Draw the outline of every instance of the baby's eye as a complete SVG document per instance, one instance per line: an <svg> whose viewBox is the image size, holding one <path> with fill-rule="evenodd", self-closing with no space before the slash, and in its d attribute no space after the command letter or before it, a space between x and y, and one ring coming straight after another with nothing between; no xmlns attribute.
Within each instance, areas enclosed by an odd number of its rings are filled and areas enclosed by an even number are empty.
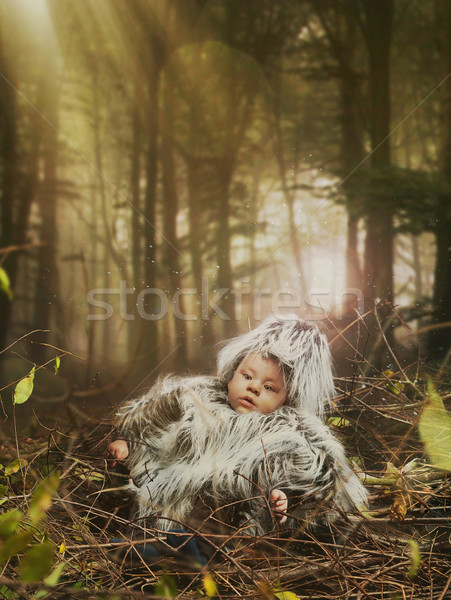
<svg viewBox="0 0 451 600"><path fill-rule="evenodd" d="M251 379L251 376L247 373L243 373L243 375L244 379L249 380Z"/></svg>
<svg viewBox="0 0 451 600"><path fill-rule="evenodd" d="M274 391L274 389L271 385L267 384L263 387L265 387L265 390L270 391Z"/></svg>

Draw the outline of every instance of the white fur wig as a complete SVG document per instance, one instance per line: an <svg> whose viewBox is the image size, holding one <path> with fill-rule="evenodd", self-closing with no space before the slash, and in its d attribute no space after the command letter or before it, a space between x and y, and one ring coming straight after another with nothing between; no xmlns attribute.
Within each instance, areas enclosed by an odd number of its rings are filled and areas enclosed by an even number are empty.
<svg viewBox="0 0 451 600"><path fill-rule="evenodd" d="M334 390L330 351L326 337L317 327L294 314L278 316L273 315L267 318L256 328L227 342L218 355L218 377L225 382L230 381L235 370L243 359L252 352L266 358L273 358L282 366L286 377L287 398L286 404L305 414L322 415L324 408L328 405Z"/></svg>

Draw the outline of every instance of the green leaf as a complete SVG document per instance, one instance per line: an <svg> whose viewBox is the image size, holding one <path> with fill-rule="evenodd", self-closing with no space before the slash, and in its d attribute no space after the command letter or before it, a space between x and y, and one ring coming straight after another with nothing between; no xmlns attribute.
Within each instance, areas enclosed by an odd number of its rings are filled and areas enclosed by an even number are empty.
<svg viewBox="0 0 451 600"><path fill-rule="evenodd" d="M86 480L96 482L103 482L105 479L105 475L98 471L91 470L87 470L83 467L79 467L74 471L82 480Z"/></svg>
<svg viewBox="0 0 451 600"><path fill-rule="evenodd" d="M428 379L428 401L420 416L418 427L421 440L423 442L430 461L434 466L440 469L451 471L451 418L445 408L442 400L436 390L432 381Z"/></svg>
<svg viewBox="0 0 451 600"><path fill-rule="evenodd" d="M23 518L23 514L20 510L16 509L12 509L0 515L0 536L6 538L13 534L16 530L18 525Z"/></svg>
<svg viewBox="0 0 451 600"><path fill-rule="evenodd" d="M12 536L7 539L3 545L0 550L0 564L7 561L13 556L18 553L22 552L29 544L33 536L33 532L29 531L24 531L20 533Z"/></svg>
<svg viewBox="0 0 451 600"><path fill-rule="evenodd" d="M5 585L0 585L0 598L7 600L15 600L20 598L19 593L15 592L10 588Z"/></svg>
<svg viewBox="0 0 451 600"><path fill-rule="evenodd" d="M341 417L330 417L328 420L328 424L333 427L339 428L343 428L347 427L351 424L348 420Z"/></svg>
<svg viewBox="0 0 451 600"><path fill-rule="evenodd" d="M44 515L45 513L50 507L53 497L58 489L59 481L59 474L55 474L40 482L33 494L32 498L29 505L29 509L28 513L33 524L37 524Z"/></svg>
<svg viewBox="0 0 451 600"><path fill-rule="evenodd" d="M51 587L56 585L59 583L62 573L66 566L66 562L59 562L61 563L57 564L47 577L45 578L44 582L46 585Z"/></svg>
<svg viewBox="0 0 451 600"><path fill-rule="evenodd" d="M13 404L22 404L26 402L29 398L33 392L35 371L35 364L28 375L18 382L14 391L14 395Z"/></svg>
<svg viewBox="0 0 451 600"><path fill-rule="evenodd" d="M421 562L421 558L419 546L415 540L411 539L408 543L411 565L408 571L408 576L410 580L414 579L418 572Z"/></svg>
<svg viewBox="0 0 451 600"><path fill-rule="evenodd" d="M5 502L9 499L5 497L8 491L8 486L0 484L0 506L5 503Z"/></svg>
<svg viewBox="0 0 451 600"><path fill-rule="evenodd" d="M59 583L62 573L66 566L66 562L59 562L53 569L50 573L44 580L45 586L49 587L53 587ZM48 590L44 589L39 589L33 598L35 600L40 600L41 598L50 597L52 592Z"/></svg>
<svg viewBox="0 0 451 600"><path fill-rule="evenodd" d="M404 390L405 384L398 380L392 379L395 374L391 370L387 369L382 373L391 381L386 381L384 384L385 389L386 389L392 393L398 395Z"/></svg>
<svg viewBox="0 0 451 600"><path fill-rule="evenodd" d="M21 469L26 467L28 465L28 461L25 459L16 459L10 463L5 468L5 476L9 476L17 472Z"/></svg>
<svg viewBox="0 0 451 600"><path fill-rule="evenodd" d="M395 478L396 479L400 477L401 475L399 469L389 461L386 464L385 468L385 472L384 472L386 476Z"/></svg>
<svg viewBox="0 0 451 600"><path fill-rule="evenodd" d="M161 575L161 576L155 586L155 594L159 597L167 599L171 599L176 597L178 593L177 586L173 578L165 573Z"/></svg>
<svg viewBox="0 0 451 600"><path fill-rule="evenodd" d="M300 600L300 599L297 595L292 592L288 591L281 590L279 591L274 592L274 596L280 600Z"/></svg>
<svg viewBox="0 0 451 600"><path fill-rule="evenodd" d="M41 581L49 572L54 562L54 545L49 539L41 544L35 546L27 550L20 564L18 574L21 581L32 583Z"/></svg>
<svg viewBox="0 0 451 600"><path fill-rule="evenodd" d="M359 511L361 515L365 518L370 520L374 519L373 514L369 511L365 505L359 505L355 507L359 510Z"/></svg>
<svg viewBox="0 0 451 600"><path fill-rule="evenodd" d="M56 355L54 365L54 369L55 375L57 374L60 366L60 357Z"/></svg>
<svg viewBox="0 0 451 600"><path fill-rule="evenodd" d="M0 267L0 290L1 290L6 293L7 297L11 300L13 299L13 293L12 291L9 277L7 273L4 269Z"/></svg>

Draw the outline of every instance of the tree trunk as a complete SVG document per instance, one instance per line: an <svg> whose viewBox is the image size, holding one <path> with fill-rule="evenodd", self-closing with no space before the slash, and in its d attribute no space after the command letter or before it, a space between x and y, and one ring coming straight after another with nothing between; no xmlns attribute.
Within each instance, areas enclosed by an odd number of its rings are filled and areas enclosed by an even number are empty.
<svg viewBox="0 0 451 600"><path fill-rule="evenodd" d="M91 240L90 251L88 254L88 264L86 264L85 252L83 258L82 265L85 276L85 293L88 293L89 288L96 287L97 283L98 265L97 259L99 251L98 228L98 199L96 186L97 174L92 170L92 182L90 192L90 207L92 227L91 232L92 236ZM100 323L94 320L87 321L87 353L86 362L87 366L86 371L86 382L89 387L91 375L89 366L93 364L97 339L97 335Z"/></svg>
<svg viewBox="0 0 451 600"><path fill-rule="evenodd" d="M139 294L144 287L144 279L142 271L142 243L143 237L142 232L146 226L142 217L141 194L140 188L141 172L142 139L143 124L140 115L139 107L140 105L140 96L138 92L138 84L135 83L135 95L133 109L133 122L131 168L131 181L130 179L132 209L131 214L132 247L131 252L132 258L130 271L132 279L132 285L135 289L135 295ZM128 361L135 361L142 343L141 326L140 317L134 312L134 320L128 324Z"/></svg>
<svg viewBox="0 0 451 600"><path fill-rule="evenodd" d="M354 289L361 289L362 283L362 278L360 262L358 251L358 230L359 218L353 214L352 208L348 208L347 233L346 262L346 285L349 290ZM350 299L353 307L355 304L355 296ZM346 301L349 299L345 298L342 300Z"/></svg>
<svg viewBox="0 0 451 600"><path fill-rule="evenodd" d="M414 268L415 294L414 294L416 302L421 302L423 295L422 274L422 270L421 259L420 254L419 241L417 236L412 235L411 239L412 243L413 266Z"/></svg>
<svg viewBox="0 0 451 600"><path fill-rule="evenodd" d="M365 298L371 301L377 299L381 301L386 300L390 302L393 297L393 225L391 211L387 208L375 206L371 208L368 212L366 219L366 229L364 275L366 279L365 286Z"/></svg>
<svg viewBox="0 0 451 600"><path fill-rule="evenodd" d="M345 178L361 163L364 156L364 130L358 104L358 99L361 95L357 78L355 73L354 66L356 43L356 20L351 11L346 10L344 27L345 27L343 42L338 48L343 48L339 59L340 71L341 121L342 143L342 163L343 173ZM361 267L358 252L358 230L359 218L356 206L358 199L350 196L347 203L348 219L347 224L346 279L347 287L351 289L361 289L362 283ZM354 306L356 297L347 296L344 300Z"/></svg>
<svg viewBox="0 0 451 600"><path fill-rule="evenodd" d="M229 193L231 178L231 169L226 160L221 162L218 169L219 190L218 195L217 244L217 289L226 291L220 302L221 309L225 313L226 317L221 317L222 325L222 337L226 338L234 335L236 327L235 310L233 288L232 269L230 257L231 246L230 227L229 221L230 217L230 202Z"/></svg>
<svg viewBox="0 0 451 600"><path fill-rule="evenodd" d="M393 14L393 0L364 0L364 8L366 19L365 34L369 60L370 127L371 148L372 152L371 163L373 169L387 169L390 165L390 54ZM365 247L365 269L366 284L365 294L367 299L371 301L377 298L391 302L393 298L393 233L391 199L381 197L378 203L369 209L366 221L367 237Z"/></svg>
<svg viewBox="0 0 451 600"><path fill-rule="evenodd" d="M213 344L213 335L209 307L209 293L213 287L211 278L204 276L203 262L208 245L209 232L208 225L211 219L212 188L217 189L217 165L214 159L206 159L184 156L187 169L189 223L189 242L192 277L198 305L197 318L199 326L199 335L202 336L203 346L210 348Z"/></svg>
<svg viewBox="0 0 451 600"><path fill-rule="evenodd" d="M438 327L432 331L430 336L429 343L430 355L434 358L441 359L445 357L451 347L451 226L445 222L436 230L436 250L435 277L433 301L434 307L434 321Z"/></svg>
<svg viewBox="0 0 451 600"><path fill-rule="evenodd" d="M167 80L164 86L164 109L161 139L161 157L163 192L163 231L165 239L163 243L163 263L167 272L167 276L169 283L169 291L172 300L182 286L182 279L179 255L177 235L178 196L176 186L176 172L172 139L173 135L173 105L172 90ZM175 361L177 370L185 368L187 361L186 322L182 316L186 314L185 305L185 297L179 293L177 303L172 305L172 313L175 335Z"/></svg>
<svg viewBox="0 0 451 600"><path fill-rule="evenodd" d="M295 219L294 198L294 194L290 191L287 180L287 175L285 151L284 140L281 119L281 77L279 71L275 77L274 88L275 95L273 104L275 128L277 147L276 157L278 165L280 179L285 201L288 209L289 238L295 263L298 278L297 281L300 296L302 296L306 288L306 284L304 268L302 258L300 239L301 234L297 227ZM282 71L282 60L279 56L279 70Z"/></svg>
<svg viewBox="0 0 451 600"><path fill-rule="evenodd" d="M2 41L0 38L0 71L4 76L0 80L0 153L2 186L0 200L0 248L10 247L13 243L14 222L13 207L15 202L17 178L16 129L16 98L14 88L8 83L12 80L5 60ZM8 329L11 315L11 301L4 292L0 291L0 350L6 346ZM14 257L9 257L1 265L7 272L11 280L11 286L15 280L16 261Z"/></svg>
<svg viewBox="0 0 451 600"><path fill-rule="evenodd" d="M146 163L145 165L146 185L144 201L144 215L145 219L144 230L144 276L146 288L156 288L156 230L155 226L157 193L158 147L159 129L158 125L159 115L158 94L160 78L159 69L154 65L149 67L148 90L148 109ZM146 368L152 370L158 363L158 318L156 318L160 312L159 299L154 293L150 293L145 296L144 307L146 317L143 321L143 333L145 361Z"/></svg>
<svg viewBox="0 0 451 600"><path fill-rule="evenodd" d="M433 320L439 327L431 332L428 345L430 355L436 359L444 358L451 348L451 220L449 216L449 200L440 205L438 212L438 222L435 230L436 244L435 276L433 297L434 315ZM439 157L439 171L447 181L451 184L451 78L448 78L441 88L441 135ZM443 25L441 42L444 76L449 74L451 70L451 3L447 0L439 0L438 7L440 19Z"/></svg>
<svg viewBox="0 0 451 600"><path fill-rule="evenodd" d="M101 112L99 93L99 84L97 66L94 66L92 74L93 114L93 135L95 162L97 177L98 192L100 198L101 212L103 219L102 229L104 233L105 242L104 251L104 259L102 263L103 275L103 288L108 289L111 285L110 271L111 267L111 255L115 255L114 243L113 243L110 219L107 203L107 195L105 186L103 156L100 137L100 124ZM104 320L102 323L102 341L100 350L103 356L107 353L111 346L111 333L112 325L110 320ZM95 369L95 365L88 362L86 373L86 383L88 384Z"/></svg>
<svg viewBox="0 0 451 600"><path fill-rule="evenodd" d="M55 70L51 69L44 75L45 79L42 97L45 117L56 129L47 124L43 125L43 147L42 151L43 169L43 178L38 195L41 220L41 240L44 244L38 249L37 260L37 280L35 304L34 326L39 329L46 330L34 336L34 343L31 348L31 359L38 364L42 364L56 353L45 345L54 340L59 344L58 328L60 332L64 326L57 317L62 315L58 309L59 303L59 278L57 260L58 229L57 224L57 164L58 138L57 129L58 125L57 94L55 83L57 76ZM48 61L46 67L50 69Z"/></svg>

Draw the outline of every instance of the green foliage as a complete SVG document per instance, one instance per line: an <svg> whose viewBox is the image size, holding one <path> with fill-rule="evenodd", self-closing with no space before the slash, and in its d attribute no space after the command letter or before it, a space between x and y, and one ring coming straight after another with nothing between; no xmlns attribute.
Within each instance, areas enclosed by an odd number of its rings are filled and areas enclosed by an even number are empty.
<svg viewBox="0 0 451 600"><path fill-rule="evenodd" d="M32 547L27 550L19 566L19 580L30 583L35 583L40 581L49 573L54 561L54 543L48 540L42 543Z"/></svg>
<svg viewBox="0 0 451 600"><path fill-rule="evenodd" d="M24 459L15 459L4 468L4 474L7 478L8 477L19 471L23 468L27 466L28 462Z"/></svg>
<svg viewBox="0 0 451 600"><path fill-rule="evenodd" d="M13 404L22 404L26 402L29 398L33 392L35 371L36 366L34 365L29 374L20 381L16 386L14 391Z"/></svg>
<svg viewBox="0 0 451 600"><path fill-rule="evenodd" d="M359 216L363 216L372 210L385 208L400 219L397 229L400 232L408 232L416 235L425 230L435 230L440 221L445 220L451 223L451 205L449 201L451 194L451 185L439 174L391 166L384 169L359 170L348 179L343 186L344 194L342 201L355 213Z"/></svg>
<svg viewBox="0 0 451 600"><path fill-rule="evenodd" d="M395 373L389 369L388 369L383 372L383 375L389 380L384 383L384 387L389 391L394 394L398 395L404 390L405 384L398 380L394 379Z"/></svg>
<svg viewBox="0 0 451 600"><path fill-rule="evenodd" d="M93 482L101 482L105 480L105 476L102 472L94 470L91 467L87 468L83 464L75 469L76 474L83 480L89 480Z"/></svg>
<svg viewBox="0 0 451 600"><path fill-rule="evenodd" d="M30 502L28 514L31 520L32 524L36 524L41 520L45 513L50 507L52 499L55 494L59 484L59 473L57 473L40 482L33 494L32 498Z"/></svg>
<svg viewBox="0 0 451 600"><path fill-rule="evenodd" d="M340 429L348 427L351 423L346 419L342 417L330 417L328 420L329 427L330 426L334 428Z"/></svg>
<svg viewBox="0 0 451 600"><path fill-rule="evenodd" d="M412 539L408 541L411 564L408 572L408 576L411 580L415 578L418 572L421 562L421 558L419 546L415 540Z"/></svg>
<svg viewBox="0 0 451 600"><path fill-rule="evenodd" d="M17 509L12 509L0 515L0 537L6 538L13 534L16 530L19 523L23 517L23 513Z"/></svg>
<svg viewBox="0 0 451 600"><path fill-rule="evenodd" d="M59 562L61 563L57 564L47 577L46 577L44 581L45 585L50 586L55 586L59 581L63 572L67 565L63 562Z"/></svg>
<svg viewBox="0 0 451 600"><path fill-rule="evenodd" d="M47 587L53 587L58 584L61 578L63 572L67 565L63 562L58 563L44 580L43 584ZM41 598L50 597L51 592L44 590L39 590L34 597L34 600L40 600Z"/></svg>
<svg viewBox="0 0 451 600"><path fill-rule="evenodd" d="M34 380L33 392L42 397L49 398L61 398L62 402L68 391L67 381L61 375L61 365L62 357L60 356L60 363L57 375L55 373L56 357L47 368L36 368ZM30 369L30 363L18 356L12 355L4 358L4 372L8 374L9 381L18 381L23 379L28 376Z"/></svg>
<svg viewBox="0 0 451 600"><path fill-rule="evenodd" d="M20 598L19 594L15 592L5 585L0 585L0 598L7 600L14 600L18 598Z"/></svg>
<svg viewBox="0 0 451 600"><path fill-rule="evenodd" d="M170 599L175 598L178 594L177 586L175 581L172 577L165 573L161 575L155 587L155 595L161 598Z"/></svg>
<svg viewBox="0 0 451 600"><path fill-rule="evenodd" d="M29 545L33 537L33 531L22 531L21 533L14 534L7 538L0 550L0 564L1 564L7 561L13 556L25 550Z"/></svg>
<svg viewBox="0 0 451 600"><path fill-rule="evenodd" d="M3 291L8 297L11 301L13 297L13 293L11 288L10 281L9 277L6 271L1 267L0 268L0 291Z"/></svg>
<svg viewBox="0 0 451 600"><path fill-rule="evenodd" d="M12 509L0 515L0 536L1 540L0 553L0 564L5 563L15 556L25 552L19 566L19 579L28 583L41 581L47 576L44 583L49 586L55 585L59 580L64 566L58 566L48 575L52 567L55 561L55 550L54 543L47 539L38 544L32 545L33 539L37 532L36 526L42 519L50 506L59 484L59 473L54 473L38 484L32 495L26 516L19 509ZM15 460L4 471L13 474L20 469L20 460ZM8 487L2 484L2 494L7 492ZM48 594L40 593L38 597L43 597Z"/></svg>
<svg viewBox="0 0 451 600"><path fill-rule="evenodd" d="M8 490L8 486L0 484L0 506L7 501L6 495Z"/></svg>
<svg viewBox="0 0 451 600"><path fill-rule="evenodd" d="M58 356L55 357L54 368L54 372L57 376L60 365L60 357Z"/></svg>
<svg viewBox="0 0 451 600"><path fill-rule="evenodd" d="M451 471L451 418L445 408L442 400L436 390L432 381L428 379L428 401L421 414L418 426L420 437L423 442L430 461L435 466L440 469Z"/></svg>

